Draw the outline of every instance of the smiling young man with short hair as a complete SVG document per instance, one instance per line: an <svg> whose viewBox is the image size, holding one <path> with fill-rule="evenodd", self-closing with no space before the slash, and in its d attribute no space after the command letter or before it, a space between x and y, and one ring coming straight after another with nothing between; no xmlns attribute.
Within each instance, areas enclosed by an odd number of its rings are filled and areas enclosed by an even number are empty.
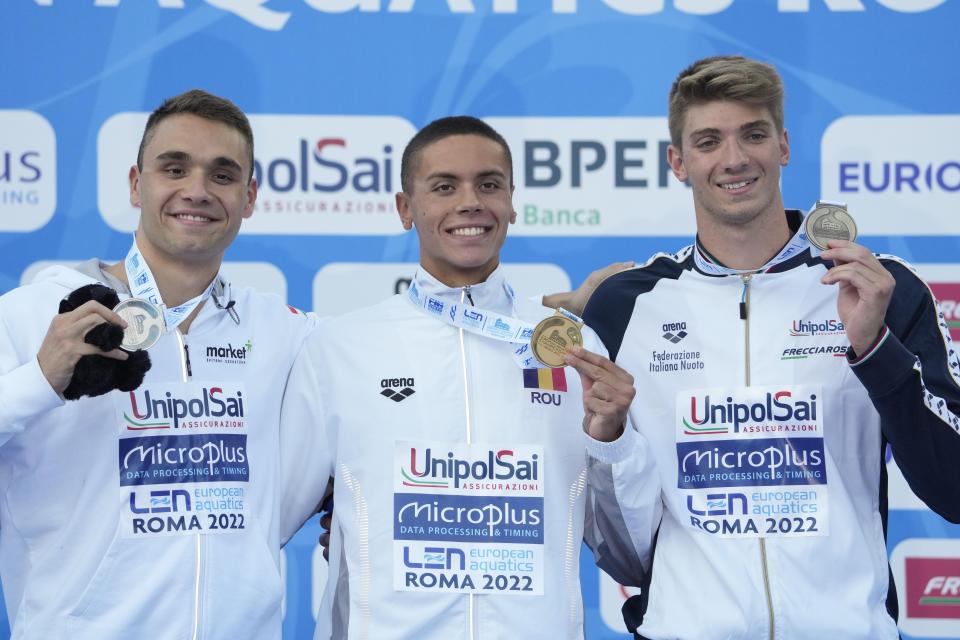
<svg viewBox="0 0 960 640"><path fill-rule="evenodd" d="M676 177L691 186L698 233L694 244L675 254L658 254L645 264L605 279L588 302L583 315L618 364L638 377L637 394L629 414L650 447L638 449L639 458L591 466L604 540L631 548L622 558L643 557L645 569L637 573L608 555L611 572L643 589L623 607L628 628L644 639L822 638L854 640L897 639L897 604L885 549L887 444L914 492L947 520L960 522L960 364L930 291L905 263L893 256L876 256L853 241L832 239L821 252L812 245L803 212L784 208L778 180L789 159L788 135L783 125L783 87L774 67L735 55L700 60L680 73L669 94L670 164ZM654 457L663 490L653 511L645 494L633 492L649 479L632 477L638 462Z"/></svg>
<svg viewBox="0 0 960 640"><path fill-rule="evenodd" d="M585 445L610 461L627 452L618 438L633 394L632 378L605 358L579 348L564 361L572 367L538 368L527 350L534 325L552 311L516 296L500 268L500 253L509 225L514 221L512 167L508 146L501 136L480 120L462 116L441 119L426 126L411 140L403 157L403 191L395 197L402 226L415 229L420 241L420 265L408 292L330 321L338 340L309 340L291 375L284 401L282 430L315 424L309 439L282 439L283 469L304 489L284 503L284 519L292 531L314 512L332 476L336 502L330 546L330 569L315 638L437 638L447 639L540 638L583 638L579 561L587 501ZM612 434L603 443L584 436L583 432ZM593 334L584 330L585 347L599 349Z"/></svg>
<svg viewBox="0 0 960 640"><path fill-rule="evenodd" d="M166 101L148 119L137 163L129 172L131 203L140 209L139 227L126 259L110 266L94 258L73 268L55 267L39 274L35 282L0 297L0 571L13 638L126 639L140 637L176 640L207 638L280 639L281 627L280 541L276 521L279 405L287 371L315 320L290 310L279 297L231 285L220 271L225 251L253 210L258 189L253 177L253 137L247 118L232 102L195 89ZM83 341L90 329L107 321L124 326L119 314L93 300L68 313L57 313L60 300L78 288L98 283L114 289L122 300L137 297L152 304L164 318L162 336L148 351L152 366L139 388L64 402L63 395L81 357L93 354L126 361L124 350L103 351ZM209 351L249 343L242 359L210 358Z"/></svg>

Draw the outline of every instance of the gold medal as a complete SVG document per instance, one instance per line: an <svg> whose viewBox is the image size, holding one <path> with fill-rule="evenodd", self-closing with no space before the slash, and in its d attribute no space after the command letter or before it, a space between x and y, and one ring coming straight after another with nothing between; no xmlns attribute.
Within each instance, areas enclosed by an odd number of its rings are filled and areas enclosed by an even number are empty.
<svg viewBox="0 0 960 640"><path fill-rule="evenodd" d="M828 241L833 240L843 240L854 242L857 236L857 227L851 215L847 212L846 205L841 204L818 201L813 209L806 217L804 222L806 234L811 244L823 251L828 249Z"/></svg>
<svg viewBox="0 0 960 640"><path fill-rule="evenodd" d="M561 310L557 310L556 314L541 321L536 325L531 340L531 348L536 359L546 367L555 368L565 367L564 356L572 347L582 345L583 341L581 330L582 323L578 323L566 315Z"/></svg>
<svg viewBox="0 0 960 640"><path fill-rule="evenodd" d="M164 323L162 312L157 306L146 300L135 298L129 298L120 302L113 310L128 323L124 333L123 340L120 346L126 351L131 352L150 348L159 340L163 333Z"/></svg>

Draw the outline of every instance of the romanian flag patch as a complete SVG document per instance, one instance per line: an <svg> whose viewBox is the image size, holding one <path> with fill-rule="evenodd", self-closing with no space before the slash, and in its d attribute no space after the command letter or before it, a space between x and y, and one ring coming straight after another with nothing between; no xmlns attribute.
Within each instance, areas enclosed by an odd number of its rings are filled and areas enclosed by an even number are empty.
<svg viewBox="0 0 960 640"><path fill-rule="evenodd" d="M524 388L560 391L567 391L567 385L564 368L540 368L536 369L523 369L524 383Z"/></svg>

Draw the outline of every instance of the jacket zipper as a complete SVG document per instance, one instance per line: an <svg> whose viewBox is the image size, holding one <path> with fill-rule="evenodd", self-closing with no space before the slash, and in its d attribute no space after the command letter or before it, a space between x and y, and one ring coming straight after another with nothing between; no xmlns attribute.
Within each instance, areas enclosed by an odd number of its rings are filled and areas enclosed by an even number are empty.
<svg viewBox="0 0 960 640"><path fill-rule="evenodd" d="M200 618L201 580L203 537L199 534L195 534L195 568L194 591L194 609L191 636L191 640L198 640L200 633ZM174 333L181 347L183 357L181 371L184 382L189 382L192 378L192 370L189 353L189 347L183 335L178 328Z"/></svg>
<svg viewBox="0 0 960 640"><path fill-rule="evenodd" d="M745 377L745 386L751 386L750 333L749 305L750 301L750 284L753 274L744 274L740 276L743 284L743 290L740 305L740 317L744 322L744 333L745 355L744 367ZM765 538L759 537L759 546L763 580L768 616L768 640L774 640L775 634L775 621L765 542Z"/></svg>
<svg viewBox="0 0 960 640"><path fill-rule="evenodd" d="M458 328L462 368L465 405L466 431L466 444L472 444L472 429L467 365L465 341L465 336L463 328ZM468 593L468 620L467 620L469 640L475 640L475 597L473 593ZM462 290L460 300L462 305L466 299L473 305L472 297L470 291L470 285L465 285Z"/></svg>

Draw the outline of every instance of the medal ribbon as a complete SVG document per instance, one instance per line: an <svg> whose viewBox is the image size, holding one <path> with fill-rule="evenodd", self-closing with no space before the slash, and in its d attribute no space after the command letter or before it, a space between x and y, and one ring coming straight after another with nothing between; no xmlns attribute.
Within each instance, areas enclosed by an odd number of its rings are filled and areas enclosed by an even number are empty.
<svg viewBox="0 0 960 640"><path fill-rule="evenodd" d="M132 296L149 301L161 309L164 319L166 332L173 331L202 302L210 296L219 277L215 277L201 294L182 304L172 308L167 308L162 299L154 277L146 261L137 247L136 236L125 260L124 264Z"/></svg>
<svg viewBox="0 0 960 640"><path fill-rule="evenodd" d="M738 270L727 267L717 262L706 250L697 239L694 254L695 264L699 270L710 275L741 275L766 272L778 264L797 255L806 249L810 249L812 256L817 257L820 253L810 242L805 230L805 226L802 220L800 226L790 240L777 254L761 267L756 269ZM804 218L812 212L816 205L807 212Z"/></svg>
<svg viewBox="0 0 960 640"><path fill-rule="evenodd" d="M533 355L529 344L536 325L511 316L485 310L463 302L449 303L438 297L422 293L415 279L407 290L407 298L416 307L428 315L457 328L489 338L510 343L513 347L512 354L515 361L521 368L545 368ZM570 312L561 309L560 312L575 322L582 324L582 320ZM516 294L505 284L504 289L512 305Z"/></svg>

